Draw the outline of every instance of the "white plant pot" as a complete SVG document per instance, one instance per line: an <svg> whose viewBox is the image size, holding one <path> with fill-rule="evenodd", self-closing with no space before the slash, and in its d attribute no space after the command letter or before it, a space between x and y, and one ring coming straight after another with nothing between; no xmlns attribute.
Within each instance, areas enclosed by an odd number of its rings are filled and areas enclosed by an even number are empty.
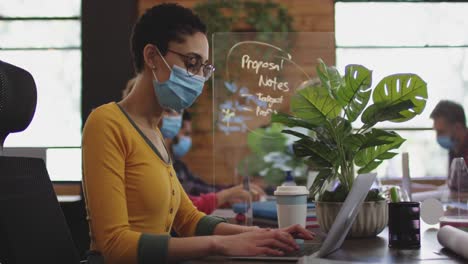
<svg viewBox="0 0 468 264"><path fill-rule="evenodd" d="M355 238L374 237L382 231L387 226L388 220L388 205L386 200L373 202L364 202L361 207L357 216L346 238ZM333 202L322 202L316 201L316 211L317 217L320 227L324 232L328 233L343 203Z"/></svg>

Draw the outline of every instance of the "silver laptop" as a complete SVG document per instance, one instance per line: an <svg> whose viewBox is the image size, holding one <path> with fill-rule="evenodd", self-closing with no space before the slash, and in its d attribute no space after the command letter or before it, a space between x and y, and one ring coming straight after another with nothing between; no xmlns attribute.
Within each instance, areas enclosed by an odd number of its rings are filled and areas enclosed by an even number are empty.
<svg viewBox="0 0 468 264"><path fill-rule="evenodd" d="M288 255L280 256L254 256L230 257L231 259L242 260L266 260L289 261L296 261L300 258L306 256L319 257L325 257L329 255L340 248L348 233L359 211L358 210L364 201L368 192L376 178L377 174L375 173L371 173L367 174L362 174L358 175L354 182L351 190L339 212L334 222L323 243L309 242L305 241L300 250Z"/></svg>

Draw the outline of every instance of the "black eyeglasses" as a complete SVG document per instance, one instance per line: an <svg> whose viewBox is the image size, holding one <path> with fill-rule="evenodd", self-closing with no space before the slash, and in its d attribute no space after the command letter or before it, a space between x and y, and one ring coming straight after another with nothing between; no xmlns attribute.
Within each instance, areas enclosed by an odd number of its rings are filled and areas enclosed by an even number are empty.
<svg viewBox="0 0 468 264"><path fill-rule="evenodd" d="M199 54L191 53L187 54L183 54L173 50L169 49L168 50L168 51L178 55L181 57L187 70L187 75L192 76L197 75L200 71L202 69L203 76L207 81L211 76L214 71L215 71L215 67L212 65L208 63L202 63L203 59Z"/></svg>

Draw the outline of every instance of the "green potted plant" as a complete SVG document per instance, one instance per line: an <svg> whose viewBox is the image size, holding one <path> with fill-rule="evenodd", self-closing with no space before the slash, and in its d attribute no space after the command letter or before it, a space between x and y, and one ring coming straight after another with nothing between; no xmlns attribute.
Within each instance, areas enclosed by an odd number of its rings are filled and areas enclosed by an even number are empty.
<svg viewBox="0 0 468 264"><path fill-rule="evenodd" d="M344 77L333 67L328 66L320 59L316 71L321 82L308 82L296 90L296 94L291 98L291 114L279 113L272 116L272 122L278 122L290 127L302 127L310 132L305 134L289 129L281 131L298 137L293 146L294 154L298 157L304 158L308 165L319 172L310 189L310 197L316 201L319 224L327 232L353 184L356 174L374 171L384 160L393 158L397 153L391 150L398 149L405 140L395 132L374 128L381 121L402 122L410 120L424 110L427 98L427 85L418 75L409 73L392 74L383 79L372 89L372 71L361 65L346 65ZM387 203L378 190L371 190L348 236L355 237L363 237L374 236L382 231L387 223ZM359 127L353 126L359 117L362 123ZM338 186L330 191L330 184L337 182ZM372 104L368 104L372 95Z"/></svg>

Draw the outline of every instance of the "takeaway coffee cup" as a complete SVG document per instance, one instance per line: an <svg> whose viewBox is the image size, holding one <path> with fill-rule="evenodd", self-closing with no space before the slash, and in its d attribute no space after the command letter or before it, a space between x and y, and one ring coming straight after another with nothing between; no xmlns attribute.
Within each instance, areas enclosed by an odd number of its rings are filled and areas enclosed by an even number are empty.
<svg viewBox="0 0 468 264"><path fill-rule="evenodd" d="M307 199L309 192L305 186L278 186L274 194L276 198L277 214L278 220L278 224L279 228L287 227L291 225L298 224L305 228L306 227L307 205Z"/></svg>

